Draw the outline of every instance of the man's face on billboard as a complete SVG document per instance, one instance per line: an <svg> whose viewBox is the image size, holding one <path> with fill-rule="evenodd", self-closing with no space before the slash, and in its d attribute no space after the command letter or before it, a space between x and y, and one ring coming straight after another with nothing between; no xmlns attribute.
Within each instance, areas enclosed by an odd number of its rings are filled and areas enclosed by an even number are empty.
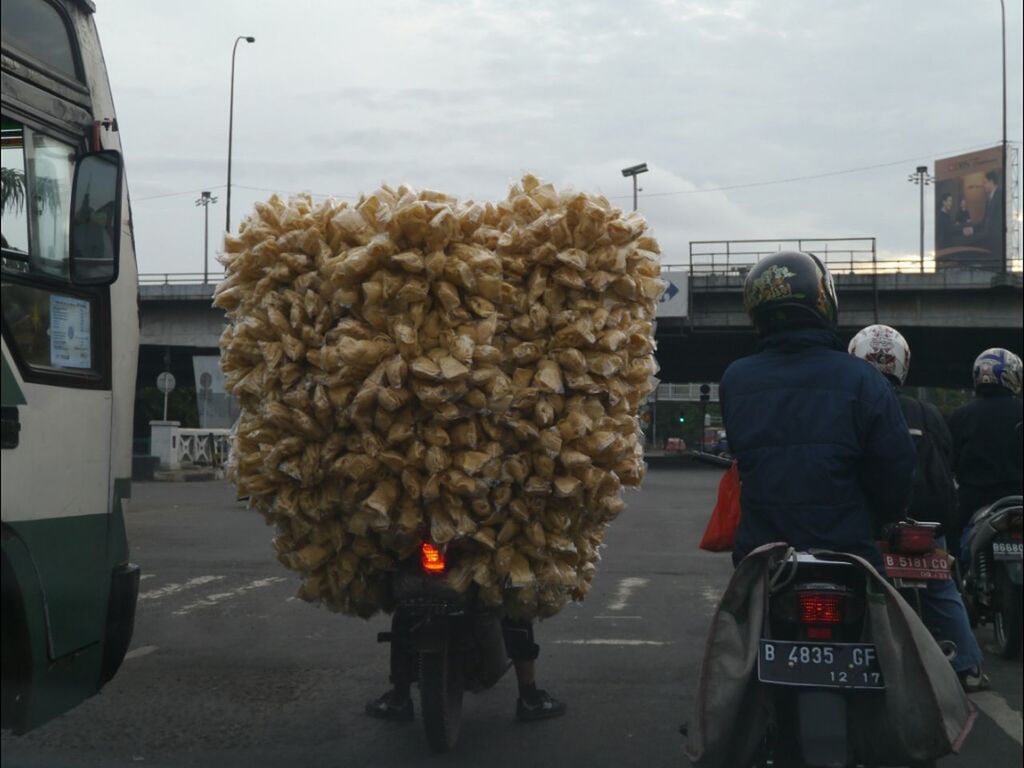
<svg viewBox="0 0 1024 768"><path fill-rule="evenodd" d="M941 205L942 210L947 213L951 211L953 207L953 200L952 195L948 195L943 197Z"/></svg>
<svg viewBox="0 0 1024 768"><path fill-rule="evenodd" d="M986 178L984 182L984 188L989 195L995 190L996 186L995 182L989 178Z"/></svg>

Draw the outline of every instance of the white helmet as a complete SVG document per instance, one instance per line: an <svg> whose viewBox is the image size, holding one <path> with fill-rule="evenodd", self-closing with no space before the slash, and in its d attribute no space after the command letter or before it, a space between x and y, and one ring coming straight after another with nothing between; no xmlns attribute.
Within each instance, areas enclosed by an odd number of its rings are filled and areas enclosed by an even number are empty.
<svg viewBox="0 0 1024 768"><path fill-rule="evenodd" d="M893 328L885 325L875 324L864 328L853 337L848 348L849 353L871 364L884 375L895 380L902 386L908 374L910 362L910 351L909 346L903 336Z"/></svg>

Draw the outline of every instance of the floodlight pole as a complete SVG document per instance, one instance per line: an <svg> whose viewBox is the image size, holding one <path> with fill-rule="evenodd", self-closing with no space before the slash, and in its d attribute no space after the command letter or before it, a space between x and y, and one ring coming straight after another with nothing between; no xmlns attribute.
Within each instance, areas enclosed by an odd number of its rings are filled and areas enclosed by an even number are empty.
<svg viewBox="0 0 1024 768"><path fill-rule="evenodd" d="M924 204L924 190L925 186L929 185L934 178L929 175L927 166L918 166L915 171L907 177L909 182L919 185L920 189L920 248L919 252L920 266L920 272L924 274L924 231L925 227Z"/></svg>
<svg viewBox="0 0 1024 768"><path fill-rule="evenodd" d="M646 173L648 169L646 162L623 169L621 174L625 177L632 177L633 185L633 211L636 211L638 207L638 185L637 176L642 173Z"/></svg>
<svg viewBox="0 0 1024 768"><path fill-rule="evenodd" d="M1004 208L1002 213L1003 227L1002 245L1003 249L1002 272L1005 276L1008 270L1009 252L1009 218L1007 214L1007 205L1009 200L1008 179L1009 181L1008 164L1007 125L1006 55L1005 0L1000 0L1001 12L1002 49L1002 177Z"/></svg>
<svg viewBox="0 0 1024 768"><path fill-rule="evenodd" d="M203 284L208 284L208 279L209 275L208 268L208 253L209 209L210 204L217 202L217 197L212 195L209 191L203 191L200 198L195 201L195 206L204 208L204 261Z"/></svg>

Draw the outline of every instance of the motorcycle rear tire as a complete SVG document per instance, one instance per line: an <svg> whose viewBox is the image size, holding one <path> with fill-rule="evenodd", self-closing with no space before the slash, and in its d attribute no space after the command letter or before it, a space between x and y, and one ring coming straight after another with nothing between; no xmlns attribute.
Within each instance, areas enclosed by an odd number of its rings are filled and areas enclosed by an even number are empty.
<svg viewBox="0 0 1024 768"><path fill-rule="evenodd" d="M450 751L457 741L461 723L463 688L460 669L449 646L446 642L440 652L422 652L419 658L419 682L422 716L428 742L435 753L443 753Z"/></svg>
<svg viewBox="0 0 1024 768"><path fill-rule="evenodd" d="M996 650L1003 659L1015 660L1021 652L1022 640L1022 626L1024 622L1021 587L1013 584L1005 568L1000 568L996 575L997 606L993 613L993 626Z"/></svg>

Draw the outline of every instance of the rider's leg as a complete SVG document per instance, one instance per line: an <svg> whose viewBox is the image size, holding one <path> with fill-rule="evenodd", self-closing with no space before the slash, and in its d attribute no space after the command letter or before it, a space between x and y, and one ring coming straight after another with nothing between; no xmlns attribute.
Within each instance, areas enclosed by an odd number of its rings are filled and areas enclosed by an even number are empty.
<svg viewBox="0 0 1024 768"><path fill-rule="evenodd" d="M377 718L405 721L413 720L414 712L410 692L411 685L415 678L416 668L416 657L411 647L409 634L410 618L397 612L392 617L391 632L392 636L390 652L390 681L393 687L378 698L368 702L365 709L367 714Z"/></svg>
<svg viewBox="0 0 1024 768"><path fill-rule="evenodd" d="M514 664L519 691L517 703L517 719L524 721L544 719L564 714L566 710L565 704L536 686L535 673L536 660L539 654L539 646L535 643L532 624L527 621L518 621L505 618L501 621L507 654Z"/></svg>
<svg viewBox="0 0 1024 768"><path fill-rule="evenodd" d="M922 610L924 623L941 638L955 643L957 648L956 656L952 659L952 667L958 672L980 669L983 662L982 652L971 628L965 607L956 586L952 580L945 581L931 581L922 595Z"/></svg>
<svg viewBox="0 0 1024 768"><path fill-rule="evenodd" d="M956 644L956 653L951 663L965 687L982 688L986 686L987 678L982 671L983 653L971 627L960 593L952 580L929 582L927 588L921 592L922 600L922 618L927 627L942 639L951 641ZM938 547L945 548L945 540L941 536L937 541Z"/></svg>

